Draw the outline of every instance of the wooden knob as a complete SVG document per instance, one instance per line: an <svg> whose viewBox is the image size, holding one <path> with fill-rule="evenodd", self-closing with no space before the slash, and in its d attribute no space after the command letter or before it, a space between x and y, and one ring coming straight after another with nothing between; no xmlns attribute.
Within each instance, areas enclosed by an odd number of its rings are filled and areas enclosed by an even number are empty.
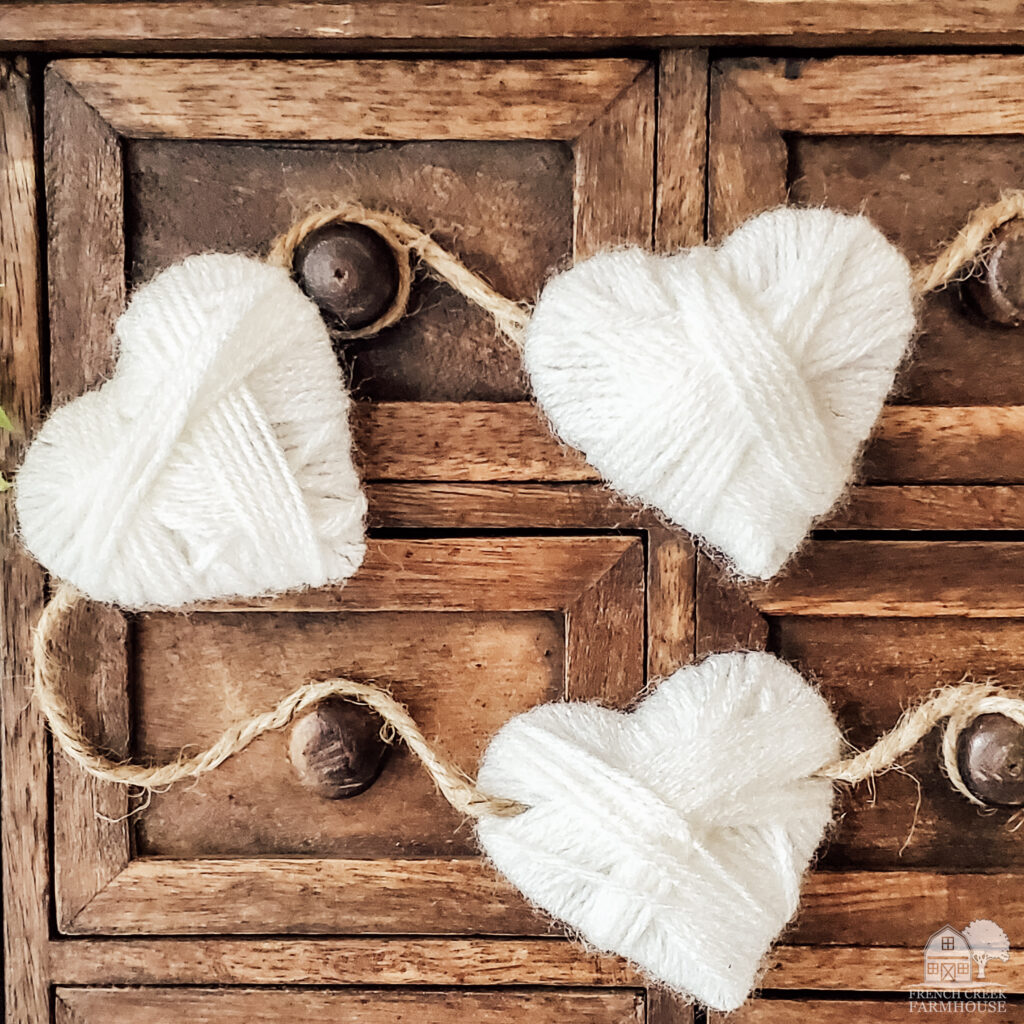
<svg viewBox="0 0 1024 1024"><path fill-rule="evenodd" d="M989 321L1004 326L1020 326L1024 321L1024 223L1015 219L997 230L994 235L994 246L987 257L983 274L968 279L962 287L970 303Z"/></svg>
<svg viewBox="0 0 1024 1024"><path fill-rule="evenodd" d="M1004 715L996 714L984 714L975 719L960 735L958 751L958 764L961 775L967 787L977 798L990 805L1008 807L1024 806L1024 727Z"/></svg>
<svg viewBox="0 0 1024 1024"><path fill-rule="evenodd" d="M309 233L295 249L292 264L300 286L316 302L322 313L341 329L351 331L367 327L383 317L397 299L400 278L398 262L390 245L376 232L362 224L342 221L331 223Z"/></svg>
<svg viewBox="0 0 1024 1024"><path fill-rule="evenodd" d="M368 708L339 698L327 698L294 725L290 736L289 756L301 782L318 794L329 799L342 799L358 795L370 787L378 777L391 748L381 737L382 720Z"/></svg>

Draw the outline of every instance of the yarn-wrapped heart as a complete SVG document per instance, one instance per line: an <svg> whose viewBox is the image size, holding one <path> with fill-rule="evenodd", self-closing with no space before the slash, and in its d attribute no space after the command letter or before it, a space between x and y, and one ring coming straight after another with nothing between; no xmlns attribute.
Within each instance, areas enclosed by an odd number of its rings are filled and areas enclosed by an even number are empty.
<svg viewBox="0 0 1024 1024"><path fill-rule="evenodd" d="M829 780L813 775L837 757L841 737L826 703L791 667L763 652L716 655L669 677L629 715L579 702L542 705L511 720L493 737L481 765L477 783L485 792L526 805L518 816L484 816L476 823L480 843L493 862L530 900L564 921L592 946L627 957L658 980L719 1010L739 1007L754 984L760 962L775 937L796 911L802 876L830 821L833 791Z"/></svg>
<svg viewBox="0 0 1024 1024"><path fill-rule="evenodd" d="M169 606L232 595L249 596L347 579L358 567L364 555L365 500L352 459L348 397L323 319L284 270L240 255L212 254L191 257L164 271L139 290L115 326L120 358L109 382L52 413L30 448L17 478L17 508L23 542L48 569L94 599L131 608Z"/></svg>
<svg viewBox="0 0 1024 1024"><path fill-rule="evenodd" d="M555 277L545 288L526 332L524 356L537 399L561 438L580 450L613 488L660 510L670 520L724 552L742 575L767 579L775 574L799 545L815 519L829 511L845 489L857 455L878 416L915 325L911 271L905 257L866 220L821 209L777 209L746 222L717 249L701 247L662 257L634 247L600 254Z"/></svg>

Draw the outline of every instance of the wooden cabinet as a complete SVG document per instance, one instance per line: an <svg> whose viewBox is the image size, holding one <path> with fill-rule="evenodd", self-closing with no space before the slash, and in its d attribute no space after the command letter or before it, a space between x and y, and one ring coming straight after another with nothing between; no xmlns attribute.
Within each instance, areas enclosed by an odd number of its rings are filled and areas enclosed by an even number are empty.
<svg viewBox="0 0 1024 1024"><path fill-rule="evenodd" d="M651 681L711 651L750 646L775 650L819 681L854 743L867 745L911 699L967 673L1018 682L1024 639L1024 477L1018 452L1024 425L1024 354L1019 335L969 317L951 291L927 300L916 355L902 373L848 502L813 536L790 573L766 587L738 587L681 533L610 495L579 455L557 444L533 406L517 360L485 317L442 284L416 282L412 315L375 341L343 350L356 400L357 450L370 501L371 549L349 585L266 601L207 605L187 616L82 610L68 628L72 684L93 733L115 752L155 758L211 739L230 721L264 707L311 675L342 673L391 681L420 723L471 773L490 735L513 713L561 696L625 706ZM443 59L374 52L343 59L272 47L270 57L178 56L94 56L110 47L79 41L80 56L5 63L2 84L3 403L29 431L47 401L64 402L101 380L112 365L109 331L131 287L193 250L259 251L308 208L346 199L393 207L426 226L506 295L528 298L564 262L623 242L677 248L724 234L750 214L785 201L867 211L913 259L928 256L978 204L1019 183L1024 154L1024 60L1014 55L721 57L651 42L624 57L587 53ZM657 991L620 959L578 949L479 859L470 835L408 755L397 751L372 789L351 802L328 802L302 787L287 759L287 735L268 735L199 783L156 794L142 805L53 757L28 695L30 629L46 594L40 570L12 542L5 547L3 793L7 1017L11 1022L251 1020L633 1022L684 1024L693 1009ZM898 772L841 798L841 819L807 888L802 914L772 957L763 998L738 1020L896 1019L920 973L921 947L937 927L990 916L1024 947L1023 860L1005 814L977 815L942 780L930 741ZM1024 972L1012 962L997 968L1008 992L1021 992ZM837 1011L827 992L878 992ZM4 437L11 469L24 439Z"/></svg>

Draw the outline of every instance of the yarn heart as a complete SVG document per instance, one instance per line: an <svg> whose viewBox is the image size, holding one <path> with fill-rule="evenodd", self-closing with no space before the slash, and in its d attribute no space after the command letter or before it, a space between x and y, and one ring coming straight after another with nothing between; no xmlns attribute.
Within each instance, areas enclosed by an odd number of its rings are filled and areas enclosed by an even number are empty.
<svg viewBox="0 0 1024 1024"><path fill-rule="evenodd" d="M668 678L629 715L580 703L547 704L514 718L497 733L485 753L477 783L489 794L525 803L528 809L514 817L487 816L477 822L479 841L494 863L529 899L565 922L591 945L627 957L659 981L720 1010L738 1007L754 985L761 958L797 908L801 878L830 821L832 783L812 775L837 756L841 738L825 701L790 667L763 652L715 655Z"/></svg>
<svg viewBox="0 0 1024 1024"><path fill-rule="evenodd" d="M348 414L350 401L319 312L283 270L240 255L210 254L190 258L164 271L139 290L116 324L119 360L109 382L52 413L30 448L17 478L17 508L23 542L48 569L92 598L130 608L168 606L233 595L247 596L346 579L358 568L364 553L363 521L366 504L352 459Z"/></svg>
<svg viewBox="0 0 1024 1024"><path fill-rule="evenodd" d="M557 276L546 286L526 332L525 361L538 400L561 439L581 450L612 487L659 509L668 519L720 549L743 575L766 579L778 572L816 520L836 503L852 474L854 460L877 418L915 326L911 273L906 259L867 220L822 209L778 209L749 220L716 249L701 247L662 257L634 248L603 253Z"/></svg>

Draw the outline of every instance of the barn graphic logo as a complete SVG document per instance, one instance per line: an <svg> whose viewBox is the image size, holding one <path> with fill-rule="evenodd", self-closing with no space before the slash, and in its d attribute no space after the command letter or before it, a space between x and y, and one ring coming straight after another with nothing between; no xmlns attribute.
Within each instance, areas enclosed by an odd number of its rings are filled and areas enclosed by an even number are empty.
<svg viewBox="0 0 1024 1024"><path fill-rule="evenodd" d="M924 969L923 980L927 985L937 988L991 984L987 976L988 964L994 960L1008 962L1010 953L1009 939L1001 927L988 919L980 919L971 922L967 927L960 931L947 924L934 933L924 946Z"/></svg>

